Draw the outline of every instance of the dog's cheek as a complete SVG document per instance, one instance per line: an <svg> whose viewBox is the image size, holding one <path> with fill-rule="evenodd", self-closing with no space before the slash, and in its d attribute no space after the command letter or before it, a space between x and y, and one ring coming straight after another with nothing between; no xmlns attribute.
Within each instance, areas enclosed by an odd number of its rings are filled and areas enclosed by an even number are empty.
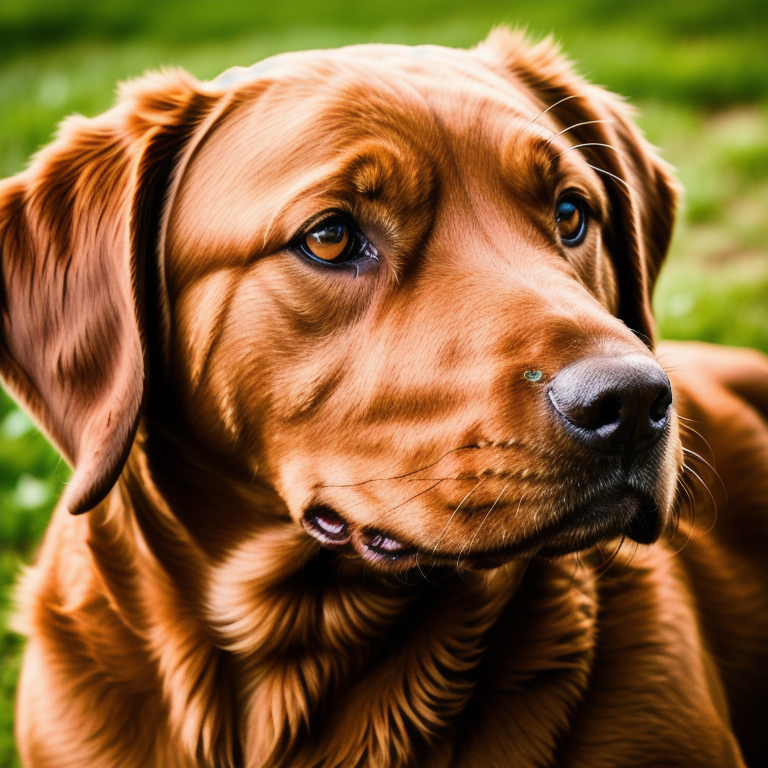
<svg viewBox="0 0 768 768"><path fill-rule="evenodd" d="M209 363L214 345L223 330L223 326L226 322L226 312L234 289L232 275L225 271L217 271L201 278L182 293L176 304L174 315L175 320L174 363L173 372L183 392L189 393L198 388Z"/></svg>
<svg viewBox="0 0 768 768"><path fill-rule="evenodd" d="M361 280L339 278L340 286L300 264L292 253L263 258L248 268L225 268L202 276L180 291L174 303L174 362L171 368L174 394L192 431L210 449L262 466L269 451L279 453L281 444L302 442L301 415L312 412L335 386L343 356L337 341L340 329L351 331L341 335L352 346L356 337L354 326L365 313L371 289ZM273 447L266 446L264 435L268 435Z"/></svg>
<svg viewBox="0 0 768 768"><path fill-rule="evenodd" d="M269 327L269 307L258 313L252 303L246 313L237 301L242 281L241 269L219 269L199 278L180 290L173 307L174 327L172 362L170 369L172 396L184 422L205 449L228 455L242 456L244 443L255 441L247 426L254 421L247 415L264 411L261 395L267 388L262 383L268 371L261 359L267 359L270 346L266 331ZM264 355L254 355L254 327L265 348ZM253 369L262 371L261 382L254 381Z"/></svg>

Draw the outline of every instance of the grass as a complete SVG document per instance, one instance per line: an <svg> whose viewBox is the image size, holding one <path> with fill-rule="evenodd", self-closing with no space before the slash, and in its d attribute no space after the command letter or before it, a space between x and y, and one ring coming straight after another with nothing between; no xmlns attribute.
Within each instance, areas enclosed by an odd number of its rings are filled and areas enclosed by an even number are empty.
<svg viewBox="0 0 768 768"><path fill-rule="evenodd" d="M225 0L178 0L87 2L83 0L3 0L0 6L0 175L18 173L35 150L50 140L57 122L70 112L94 115L112 105L115 83L162 65L183 66L204 80L235 64L247 64L281 51L369 42L433 43L468 47L479 40L497 23L524 24L536 38L553 33L586 76L625 95L640 107L640 124L677 170L687 192L670 257L656 292L655 305L662 336L758 347L768 352L768 39L768 7L763 0L474 0L366 0L283 0L274 3ZM12 701L23 641L7 628L11 588L22 564L31 560L69 471L30 421L0 392L0 768L13 768L19 764L12 743Z"/></svg>
<svg viewBox="0 0 768 768"><path fill-rule="evenodd" d="M69 471L25 414L13 406L10 400L0 390L0 767L7 768L15 765L12 731L12 699L18 673L22 644L22 639L7 628L11 604L11 589L22 564L30 561L46 526L52 505L61 490L61 484Z"/></svg>

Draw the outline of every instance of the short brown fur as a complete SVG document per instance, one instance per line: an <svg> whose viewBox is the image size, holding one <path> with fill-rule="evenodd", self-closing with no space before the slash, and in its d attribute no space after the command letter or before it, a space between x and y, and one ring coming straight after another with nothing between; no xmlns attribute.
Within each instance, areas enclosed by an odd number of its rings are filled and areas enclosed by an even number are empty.
<svg viewBox="0 0 768 768"><path fill-rule="evenodd" d="M677 189L670 171L634 128L623 102L577 77L549 42L531 47L521 36L498 30L474 51L374 46L290 55L205 83L171 71L126 86L118 107L92 120L72 117L26 172L0 185L0 374L76 470L22 589L23 620L29 639L18 696L17 736L25 766L332 768L604 767L764 765L768 626L765 553L768 494L768 365L758 353L693 344L654 345L650 298L671 235ZM573 443L553 418L544 393L558 372L588 356L655 359L672 378L675 401L667 433L647 455L646 485L659 517L654 543L637 545L565 514L607 480L606 460ZM343 267L317 265L298 253L294 240L332 211L357 222L376 251ZM589 203L589 234L578 248L562 248L553 222L555 201L573 189ZM308 521L339 513L349 534L341 546L320 546ZM390 560L372 545L376 535L408 550Z"/></svg>

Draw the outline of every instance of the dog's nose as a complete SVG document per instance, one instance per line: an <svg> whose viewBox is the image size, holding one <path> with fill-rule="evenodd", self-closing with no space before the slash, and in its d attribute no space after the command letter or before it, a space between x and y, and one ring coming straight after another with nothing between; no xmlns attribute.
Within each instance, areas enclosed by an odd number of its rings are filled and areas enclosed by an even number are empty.
<svg viewBox="0 0 768 768"><path fill-rule="evenodd" d="M583 359L562 369L549 387L548 394L557 414L572 438L599 453L619 455L627 461L655 444L664 432L669 421L672 396L669 380L660 366L653 360L640 354L621 357L593 357Z"/></svg>

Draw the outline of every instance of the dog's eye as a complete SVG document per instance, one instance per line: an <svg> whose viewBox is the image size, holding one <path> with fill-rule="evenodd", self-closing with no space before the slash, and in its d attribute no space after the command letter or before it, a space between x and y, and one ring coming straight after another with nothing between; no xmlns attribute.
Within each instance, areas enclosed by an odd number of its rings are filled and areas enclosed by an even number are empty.
<svg viewBox="0 0 768 768"><path fill-rule="evenodd" d="M587 218L583 201L577 197L571 195L561 198L558 202L556 208L556 223L561 242L567 247L575 247L582 243L586 235L587 227Z"/></svg>
<svg viewBox="0 0 768 768"><path fill-rule="evenodd" d="M346 264L366 255L374 256L374 250L360 231L340 215L331 215L298 237L295 243L301 253L313 261L329 265L335 265Z"/></svg>
<svg viewBox="0 0 768 768"><path fill-rule="evenodd" d="M349 266L354 268L356 276L360 274L360 270L379 262L378 249L370 243L357 225L343 214L331 213L316 224L298 234L288 245L291 250L316 263L331 267Z"/></svg>

